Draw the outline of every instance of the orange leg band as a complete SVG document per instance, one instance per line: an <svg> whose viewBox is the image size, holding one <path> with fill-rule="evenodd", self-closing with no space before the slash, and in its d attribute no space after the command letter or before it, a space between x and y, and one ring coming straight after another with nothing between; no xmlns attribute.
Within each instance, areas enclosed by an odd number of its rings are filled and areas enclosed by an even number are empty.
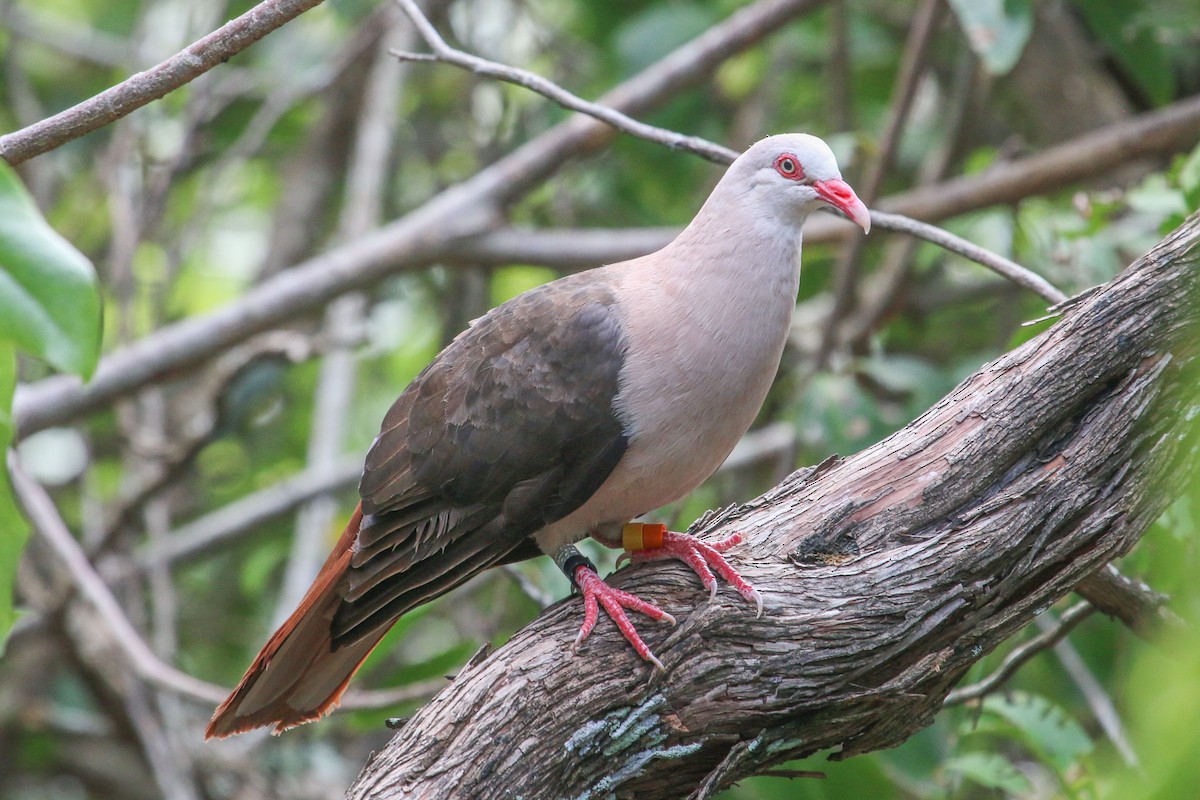
<svg viewBox="0 0 1200 800"><path fill-rule="evenodd" d="M625 550L632 552L662 547L666 530L666 525L657 523L626 523L622 529L622 544Z"/></svg>

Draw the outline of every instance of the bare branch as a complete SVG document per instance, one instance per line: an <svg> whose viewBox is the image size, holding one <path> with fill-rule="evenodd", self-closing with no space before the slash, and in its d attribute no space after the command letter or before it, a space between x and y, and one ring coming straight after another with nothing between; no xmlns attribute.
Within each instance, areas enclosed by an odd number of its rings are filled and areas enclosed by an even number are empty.
<svg viewBox="0 0 1200 800"><path fill-rule="evenodd" d="M45 539L67 569L80 593L94 606L108 627L115 641L137 674L150 683L207 704L220 703L227 694L224 688L192 677L161 661L149 647L132 624L103 580L95 570L62 519L52 501L43 488L25 474L14 455L10 453L8 465L14 491L37 533Z"/></svg>
<svg viewBox="0 0 1200 800"><path fill-rule="evenodd" d="M1037 655L1051 649L1068 635L1073 628L1097 610L1087 602L1080 602L1068 609L1056 622L1041 633L1016 647L1007 655L997 670L978 683L955 689L948 694L943 702L943 706L953 706L976 700L996 691L1006 682L1026 663Z"/></svg>
<svg viewBox="0 0 1200 800"><path fill-rule="evenodd" d="M1071 139L1019 160L996 165L980 175L970 175L894 195L880 202L882 210L897 212L926 221L942 219L983 207L1016 202L1024 198L1048 193L1082 180L1112 173L1112 165L1189 150L1200 141L1200 94L1148 113Z"/></svg>
<svg viewBox="0 0 1200 800"><path fill-rule="evenodd" d="M1112 699L1091 671L1069 639L1063 638L1054 645L1053 651L1059 662L1083 695L1106 736L1114 746L1128 767L1140 767L1140 762L1129 740L1119 714ZM1035 623L1041 630L1046 631L1054 628L1054 622L1040 617Z"/></svg>
<svg viewBox="0 0 1200 800"><path fill-rule="evenodd" d="M149 548L139 552L132 563L125 562L125 569L141 571L159 563L182 564L224 547L231 541L262 528L268 522L292 512L299 505L317 496L350 488L356 485L361 474L361 458L345 458L333 468L301 472L267 488L227 504L208 514L176 528L162 548Z"/></svg>
<svg viewBox="0 0 1200 800"><path fill-rule="evenodd" d="M875 156L863 172L860 198L870 207L875 205L907 124L917 89L926 70L928 54L944 10L942 0L921 0L914 14L893 86L887 119ZM866 245L865 239L853 238L841 254L835 269L833 283L833 302L827 319L822 326L821 342L816 353L815 362L819 369L827 365L847 316L857 307L862 258Z"/></svg>
<svg viewBox="0 0 1200 800"><path fill-rule="evenodd" d="M138 73L125 81L73 107L18 131L0 137L0 156L13 165L54 149L67 142L105 126L118 119L184 85L235 55L268 34L321 2L323 0L264 0L255 7L150 70Z"/></svg>
<svg viewBox="0 0 1200 800"><path fill-rule="evenodd" d="M1168 597L1143 583L1125 576L1114 566L1110 564L1105 569L1093 574L1076 587L1076 591L1101 612L1122 622L1141 638L1151 641L1153 633L1162 628L1180 630L1184 624L1183 620L1167 606Z"/></svg>
<svg viewBox="0 0 1200 800"><path fill-rule="evenodd" d="M402 70L397 70L377 44L364 80L363 94L350 160L338 230L339 239L351 240L379 226L386 187L386 163L392 141L391 124L398 110ZM357 293L338 297L326 310L322 334L330 345L322 361L315 394L307 457L309 469L325 471L335 466L341 456L357 378L357 349L364 339L367 297ZM293 542L276 608L275 622L280 625L297 605L320 568L326 547L326 536L340 509L333 493L317 496L300 508L297 515ZM398 16L391 7L383 6L391 14L378 14L378 27L386 34L396 26Z"/></svg>
<svg viewBox="0 0 1200 800"><path fill-rule="evenodd" d="M1007 258L990 251L940 228L905 216L871 210L872 225L895 231L907 233L935 244L988 268L1010 281L1031 291L1053 304L1065 301L1069 297L1039 275Z"/></svg>
<svg viewBox="0 0 1200 800"><path fill-rule="evenodd" d="M729 164L738 156L737 152L698 137L689 136L640 122L617 110L584 100L549 80L531 72L484 59L449 46L412 0L395 0L412 22L433 52L432 57L396 49L391 49L390 53L402 61L425 61L434 60L464 68L476 74L522 86L548 98L565 108L582 113L604 122L622 132L675 149L692 153L718 164Z"/></svg>
<svg viewBox="0 0 1200 800"><path fill-rule="evenodd" d="M45 539L70 574L76 588L97 611L105 622L116 644L139 676L153 685L210 706L221 703L230 689L195 678L162 661L149 647L127 616L107 585L91 564L62 519L52 500L42 487L25 474L14 453L9 454L8 465L14 491L36 532ZM431 679L395 689L355 691L348 693L343 708L347 710L382 708L427 697L446 683L443 679Z"/></svg>

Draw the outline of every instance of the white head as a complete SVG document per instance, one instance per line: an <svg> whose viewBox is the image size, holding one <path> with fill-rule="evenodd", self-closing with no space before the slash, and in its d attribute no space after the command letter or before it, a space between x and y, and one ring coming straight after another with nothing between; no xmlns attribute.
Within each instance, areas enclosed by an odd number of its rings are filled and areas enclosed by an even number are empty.
<svg viewBox="0 0 1200 800"><path fill-rule="evenodd" d="M757 142L736 159L718 185L710 199L720 205L731 203L759 219L792 228L798 227L809 212L821 207L831 207L841 211L867 233L871 224L867 208L842 178L833 153L824 141L812 135L794 133L771 136Z"/></svg>

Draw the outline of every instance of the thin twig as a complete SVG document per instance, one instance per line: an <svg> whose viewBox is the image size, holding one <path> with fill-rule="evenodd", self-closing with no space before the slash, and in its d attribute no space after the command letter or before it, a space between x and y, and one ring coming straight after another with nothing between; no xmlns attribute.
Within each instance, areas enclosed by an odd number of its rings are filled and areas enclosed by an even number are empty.
<svg viewBox="0 0 1200 800"><path fill-rule="evenodd" d="M1120 755L1126 766L1136 768L1140 766L1140 762L1129 740L1119 714L1110 696L1092 673L1076 649L1069 640L1063 639L1055 644L1052 649L1059 662L1083 695L1105 734ZM1043 632L1053 630L1054 622L1040 617L1034 622Z"/></svg>
<svg viewBox="0 0 1200 800"><path fill-rule="evenodd" d="M358 483L362 466L361 457L347 457L333 468L300 472L266 488L238 499L175 529L163 547L143 549L125 568L127 572L139 572L159 563L182 564L222 548L232 541L265 528L266 524L295 510L297 506L321 494L349 489Z"/></svg>
<svg viewBox="0 0 1200 800"><path fill-rule="evenodd" d="M817 771L800 770L796 769L775 768L762 771L758 776L791 779L824 779L827 777L825 773Z"/></svg>
<svg viewBox="0 0 1200 800"><path fill-rule="evenodd" d="M313 347L307 338L293 331L282 330L264 334L225 353L205 374L202 387L193 387L191 393L192 407L190 424L183 429L174 431L175 441L169 450L162 446L155 448L154 454L161 466L129 491L100 537L88 549L88 557L97 560L114 549L121 535L130 528L144 506L179 480L191 467L199 453L223 430L228 421L229 409L223 400L228 389L251 369L262 362L279 359L292 363L299 363L311 357ZM177 542L173 536L166 538L164 546L173 547Z"/></svg>
<svg viewBox="0 0 1200 800"><path fill-rule="evenodd" d="M917 89L926 69L927 57L943 11L943 0L922 0L915 12L892 90L890 110L875 158L866 166L859 189L861 199L869 207L874 206L879 196L885 177L890 170L908 120ZM845 319L856 306L862 258L866 245L864 238L854 237L846 246L835 268L833 282L833 302L827 320L822 326L822 335L815 361L817 368L825 367L836 346Z"/></svg>
<svg viewBox="0 0 1200 800"><path fill-rule="evenodd" d="M10 453L8 463L14 491L36 532L46 540L66 568L79 591L97 611L106 624L116 643L138 675L151 684L206 704L219 704L228 694L228 689L191 676L164 662L156 656L130 621L106 584L90 563L45 490L23 471L14 453ZM356 691L348 693L342 707L347 710L381 708L427 697L446 683L443 679L431 679L394 689Z"/></svg>
<svg viewBox="0 0 1200 800"><path fill-rule="evenodd" d="M207 703L220 703L228 693L224 688L195 678L161 661L151 650L125 614L119 603L91 564L62 519L52 500L42 487L25 474L14 454L10 453L8 465L14 491L37 533L46 540L68 571L81 594L93 605L109 629L116 643L138 675L152 684Z"/></svg>
<svg viewBox="0 0 1200 800"><path fill-rule="evenodd" d="M1087 602L1080 602L1064 612L1054 627L1021 644L1010 651L996 671L977 683L955 689L948 694L943 703L943 707L957 705L981 698L999 688L1024 664L1038 654L1051 648L1060 641L1075 627L1097 610Z"/></svg>
<svg viewBox="0 0 1200 800"><path fill-rule="evenodd" d="M901 215L872 210L871 217L873 226L906 233L928 241L986 267L1010 281L1028 289L1051 303L1062 303L1068 296L1037 274L1003 256L990 251L938 227Z"/></svg>
<svg viewBox="0 0 1200 800"><path fill-rule="evenodd" d="M543 610L553 604L557 599L544 591L532 580L514 564L506 564L500 568L503 573L514 582L524 595L537 605L539 609Z"/></svg>
<svg viewBox="0 0 1200 800"><path fill-rule="evenodd" d="M896 308L896 303L907 295L906 289L915 269L914 256L921 242L909 235L886 243L878 269L862 282L854 313L842 321L838 346L861 353L883 317ZM943 117L945 135L923 160L917 170L916 183L921 186L933 184L945 178L959 149L972 100L976 95L977 61L971 53L963 52L958 60L947 93L946 112ZM823 327L826 316L817 324Z"/></svg>
<svg viewBox="0 0 1200 800"><path fill-rule="evenodd" d="M621 131L637 137L662 144L672 149L693 153L717 164L730 164L737 156L737 152L698 137L689 136L640 122L617 110L584 100L551 81L534 73L488 60L456 49L448 45L412 0L395 0L433 51L431 56L393 49L388 52L402 61L438 61L458 66L479 75L522 86L552 100L565 108L592 116Z"/></svg>
<svg viewBox="0 0 1200 800"><path fill-rule="evenodd" d="M0 156L13 165L54 149L67 142L103 127L182 86L230 58L304 12L319 4L323 0L265 0L253 8L151 69L135 74L123 82L67 110L0 138Z"/></svg>
<svg viewBox="0 0 1200 800"><path fill-rule="evenodd" d="M397 70L378 43L370 53L352 149L348 165L343 204L338 223L338 239L348 242L378 227L383 216L388 158L391 150L404 70ZM323 358L314 397L307 457L308 469L326 471L336 466L343 450L356 387L358 361L356 352L365 337L366 297L359 292L340 297L328 306L323 324L323 338L330 344ZM275 622L280 625L304 595L324 559L329 531L340 509L335 491L315 497L298 510L292 548L276 607ZM384 39L398 24L399 16L392 7L382 6L375 27L381 28L379 39ZM404 27L403 35L413 37L411 29Z"/></svg>
<svg viewBox="0 0 1200 800"><path fill-rule="evenodd" d="M828 57L828 94L832 127L837 131L851 131L854 127L854 107L852 87L851 51L848 19L849 13L846 2L834 3L830 11L830 49Z"/></svg>

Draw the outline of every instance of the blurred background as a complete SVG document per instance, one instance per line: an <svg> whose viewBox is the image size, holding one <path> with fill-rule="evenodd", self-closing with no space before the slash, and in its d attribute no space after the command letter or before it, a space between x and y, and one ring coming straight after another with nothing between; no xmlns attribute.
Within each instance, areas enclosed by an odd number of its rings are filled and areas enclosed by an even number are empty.
<svg viewBox="0 0 1200 800"><path fill-rule="evenodd" d="M497 210L514 243L506 250L447 251L429 264L400 263L384 277L90 414L22 436L18 459L48 493L138 633L161 663L209 683L194 691L139 678L47 545L33 536L16 580L22 615L0 663L0 798L337 798L388 735L384 718L408 715L484 643L500 644L569 587L547 558L497 571L402 619L357 677L358 707L276 738L256 735L205 745L209 684L230 688L309 583L354 505L359 465L394 397L452 336L491 306L573 268L620 258L689 220L722 170L697 157L623 135L598 153L563 160ZM945 228L1030 267L1070 294L1107 280L1200 206L1200 5L1193 0L849 0L796 3L784 22L715 59L700 79L636 114L641 120L740 149L767 133L802 130L826 137L867 204L946 181L994 176L1036 154L1084 164L933 215ZM97 132L23 164L19 172L52 225L96 263L105 295L104 350L113 353L170 325L245 303L246 293L321 253L347 252L354 242L484 169L569 116L537 94L438 63L399 64L388 49L425 50L406 18L389 2L330 0L178 91ZM720 795L726 800L785 798L1192 798L1200 738L1200 640L1193 626L1153 644L1094 614L983 700L954 705L900 748L834 763L821 754L788 767L825 772L826 778L756 777ZM778 380L755 428L718 476L659 518L680 529L708 509L757 496L795 468L859 450L904 425L979 366L1046 328L1043 300L942 249L879 231L850 248L832 238L807 244L794 333ZM0 3L0 129L12 132L83 100L172 55L253 4L207 0L6 0ZM444 37L463 50L538 73L592 100L753 4L726 0L431 0L422 6ZM1197 547L1200 495L1196 487L1172 506L1120 568L1171 597L1170 608L1194 624L1200 617ZM1144 113L1191 108L1185 132L1128 157L1087 158L1094 136L1116 136ZM1037 626L977 664L968 684L996 672L1010 650L1038 634ZM33 359L21 363L20 381L35 386L49 371ZM1042 615L1049 626L1077 597ZM608 230L597 240L578 236L579 228ZM613 553L589 552L606 569Z"/></svg>

